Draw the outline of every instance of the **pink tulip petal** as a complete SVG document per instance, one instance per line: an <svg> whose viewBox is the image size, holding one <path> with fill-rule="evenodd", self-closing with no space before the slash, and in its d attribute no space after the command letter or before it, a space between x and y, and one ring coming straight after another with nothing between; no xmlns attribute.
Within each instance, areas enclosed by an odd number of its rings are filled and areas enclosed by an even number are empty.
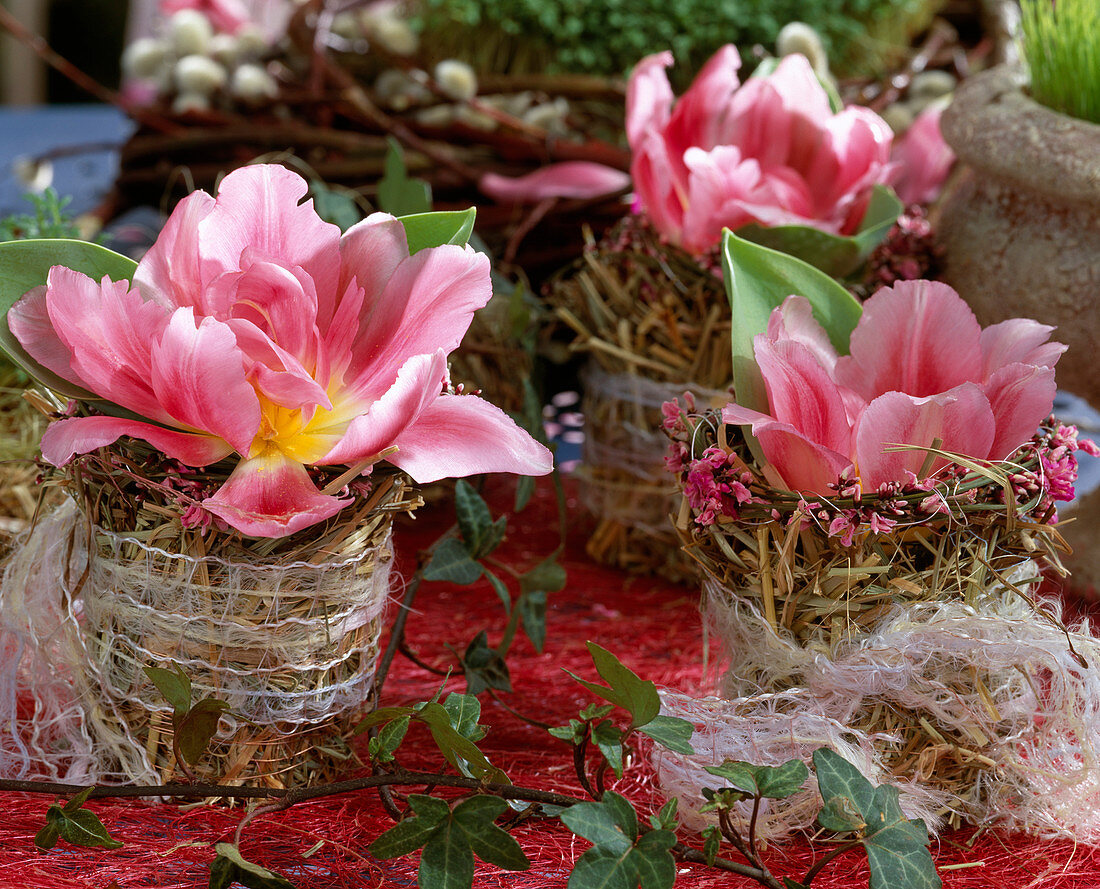
<svg viewBox="0 0 1100 889"><path fill-rule="evenodd" d="M301 267L314 284L318 299L330 304L336 297L340 271L340 229L336 226L322 221L315 211L312 200L299 203L309 189L302 176L277 165L251 165L232 171L222 180L215 206L197 227L204 280L209 281L226 272L241 271L245 252L253 262L270 262L287 269Z"/></svg>
<svg viewBox="0 0 1100 889"><path fill-rule="evenodd" d="M983 387L992 409L996 424L996 435L989 451L990 459L998 460L1006 458L1021 445L1032 438L1039 426L1051 413L1056 390L1054 367L1015 363L1001 368L994 373Z"/></svg>
<svg viewBox="0 0 1100 889"><path fill-rule="evenodd" d="M242 351L246 377L258 392L274 404L293 410L315 406L331 410L331 402L322 382L328 379L326 356L319 345L309 351L318 351L319 368L312 375L298 359L274 342L251 322L240 319L230 319L223 324L234 333L237 347Z"/></svg>
<svg viewBox="0 0 1100 889"><path fill-rule="evenodd" d="M742 62L735 46L727 44L716 51L699 72L691 85L679 99L665 129L665 136L671 152L681 155L688 147L695 146L708 150L722 143L723 110L728 107L740 84L738 73Z"/></svg>
<svg viewBox="0 0 1100 889"><path fill-rule="evenodd" d="M857 467L865 492L874 492L885 482L905 482L907 472L919 473L927 458L927 452L916 449L886 451L887 446L900 445L932 446L937 438L941 440L940 450L980 459L988 457L996 432L994 416L988 400L980 388L972 383L965 383L947 392L925 398L918 398L899 392L888 392L871 401L856 425L854 437ZM947 463L942 457L931 462L930 474Z"/></svg>
<svg viewBox="0 0 1100 889"><path fill-rule="evenodd" d="M473 395L452 395L444 394L432 402L397 440L398 452L388 459L422 484L448 477L460 477L482 473L503 472L527 475L545 475L553 469L552 454L517 425L500 409Z"/></svg>
<svg viewBox="0 0 1100 889"><path fill-rule="evenodd" d="M56 466L66 465L76 454L86 453L111 444L124 435L145 441L169 457L191 466L207 466L228 456L234 451L228 443L212 436L178 431L130 419L100 416L65 419L51 423L43 434L41 448L44 460Z"/></svg>
<svg viewBox="0 0 1100 889"><path fill-rule="evenodd" d="M125 281L115 283L106 279L100 284L80 273L58 266L49 271L46 299L50 322L70 353L72 372L90 390L102 397L157 422L170 422L170 417L160 404L150 385L151 349L168 323L169 315L162 306L146 301Z"/></svg>
<svg viewBox="0 0 1100 889"><path fill-rule="evenodd" d="M345 374L345 388L356 395L377 398L394 380L400 367L410 355L433 353L440 348L449 353L456 348L470 325L474 311L485 305L492 294L488 257L468 247L448 245L419 252L402 263L393 274L379 299L364 309L371 314L361 322L359 336L354 347L354 359Z"/></svg>
<svg viewBox="0 0 1100 889"><path fill-rule="evenodd" d="M836 385L808 347L791 340L770 341L765 335L758 335L754 341L756 359L766 386L772 416L780 423L792 426L806 438L831 450L847 454L851 451L851 434L843 399Z"/></svg>
<svg viewBox="0 0 1100 889"><path fill-rule="evenodd" d="M196 323L192 307L177 309L157 344L152 345L151 384L160 406L178 425L210 433L227 442L240 454L247 454L260 429L261 411L255 391L245 378L243 354L237 346L234 334L227 326L209 317Z"/></svg>
<svg viewBox="0 0 1100 889"><path fill-rule="evenodd" d="M46 284L33 289L21 297L9 310L6 316L9 329L30 356L41 365L64 379L84 388L89 386L71 366L71 350L59 337L49 317L46 294Z"/></svg>
<svg viewBox="0 0 1100 889"><path fill-rule="evenodd" d="M685 207L688 203L688 173L682 157L670 157L663 138L658 132L651 132L642 138L640 144L634 148L631 169L631 176L635 190L635 212L645 212L656 229L662 236L675 242L680 242Z"/></svg>
<svg viewBox="0 0 1100 889"><path fill-rule="evenodd" d="M664 129L670 117L674 97L665 70L673 64L672 52L665 51L647 56L635 65L628 82L626 102L626 132L631 148L635 149L645 134Z"/></svg>
<svg viewBox="0 0 1100 889"><path fill-rule="evenodd" d="M494 200L503 203L534 203L551 198L588 199L609 195L622 191L630 186L631 178L627 172L601 164L582 161L574 161L549 165L519 177L508 177L493 173L485 173L478 182L479 189Z"/></svg>
<svg viewBox="0 0 1100 889"><path fill-rule="evenodd" d="M158 304L170 311L177 307L200 305L204 291L204 283L201 272L198 231L200 222L212 212L216 201L205 192L197 191L184 198L170 215L156 241L143 256L134 274L133 283L145 299Z"/></svg>
<svg viewBox="0 0 1100 889"><path fill-rule="evenodd" d="M352 335L359 329L359 310L349 315L343 302L354 283L365 292L365 304L372 307L380 299L387 283L401 263L409 258L406 230L401 222L391 215L383 213L375 213L351 227L343 234L340 244L342 271L339 294L342 298L338 306L333 306L327 314L319 309L317 326L327 336L342 337L345 328L350 327ZM342 320L338 326L333 319L337 312Z"/></svg>
<svg viewBox="0 0 1100 889"><path fill-rule="evenodd" d="M773 417L731 402L722 409L722 422L733 425L749 425L768 461L790 490L826 494L835 493L835 489L830 490L829 485L835 485L839 477L852 466L852 460L846 454L812 440L790 424L780 422ZM850 438L850 434L845 429L845 437Z"/></svg>
<svg viewBox="0 0 1100 889"><path fill-rule="evenodd" d="M1067 347L1061 343L1048 341L1055 328L1030 319L1014 318L983 328L980 339L982 355L982 379L987 379L999 369L1009 364L1020 363L1053 367Z"/></svg>
<svg viewBox="0 0 1100 889"><path fill-rule="evenodd" d="M777 341L785 339L797 342L809 349L822 367L831 374L838 358L837 353L824 329L814 316L812 306L807 298L797 295L791 295L786 298L777 310L773 310L768 323L766 334L770 340Z"/></svg>
<svg viewBox="0 0 1100 889"><path fill-rule="evenodd" d="M312 281L298 268L296 272L265 261L249 263L244 271L223 273L208 286L205 313L220 321L238 319L250 322L271 340L306 364L314 364L318 344L316 330L317 295Z"/></svg>
<svg viewBox="0 0 1100 889"><path fill-rule="evenodd" d="M869 401L885 392L900 391L915 397L924 397L944 392L968 381L979 381L982 363L980 342L981 328L967 304L948 285L930 281L905 281L880 290L864 303L862 316L851 337L851 355L839 358L836 368L837 380Z"/></svg>
<svg viewBox="0 0 1100 889"><path fill-rule="evenodd" d="M400 434L420 416L427 406L440 396L447 371L446 358L442 349L434 353L413 356L403 364L395 381L384 394L364 412L354 418L341 432L339 440L318 462L324 464L352 464L377 454L395 443ZM307 431L313 434L325 434L326 420L320 415Z"/></svg>
<svg viewBox="0 0 1100 889"><path fill-rule="evenodd" d="M937 103L922 111L901 139L894 145L893 158L896 164L894 179L894 188L899 198L906 203L926 204L935 200L955 160L954 153L944 140L940 128L940 118L945 107Z"/></svg>
<svg viewBox="0 0 1100 889"><path fill-rule="evenodd" d="M204 507L236 529L249 536L276 538L283 537L333 516L351 501L321 494L302 464L287 458L277 448L269 448L253 458L240 462L216 494L202 502Z"/></svg>

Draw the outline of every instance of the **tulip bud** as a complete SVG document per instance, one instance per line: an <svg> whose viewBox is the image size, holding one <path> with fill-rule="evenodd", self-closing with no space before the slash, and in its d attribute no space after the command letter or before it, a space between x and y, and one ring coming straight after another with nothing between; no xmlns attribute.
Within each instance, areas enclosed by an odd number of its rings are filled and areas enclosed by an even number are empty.
<svg viewBox="0 0 1100 889"><path fill-rule="evenodd" d="M179 60L174 71L175 83L180 93L190 93L207 96L226 85L227 75L224 67L211 59L200 55L189 55Z"/></svg>
<svg viewBox="0 0 1100 889"><path fill-rule="evenodd" d="M278 93L278 87L273 77L261 66L249 63L239 66L233 73L230 88L231 94L236 98L248 104L259 104L275 98Z"/></svg>
<svg viewBox="0 0 1100 889"><path fill-rule="evenodd" d="M205 54L208 50L213 34L213 29L209 20L203 13L193 9L183 9L173 15L168 24L168 34L173 48L177 55Z"/></svg>
<svg viewBox="0 0 1100 889"><path fill-rule="evenodd" d="M440 87L447 96L457 101L465 101L476 97L478 87L476 74L470 65L454 59L440 61L435 67L433 76Z"/></svg>
<svg viewBox="0 0 1100 889"><path fill-rule="evenodd" d="M828 57L818 32L806 23L794 21L784 26L778 34L776 43L777 53L781 57L797 53L805 56L816 73L820 75L829 73Z"/></svg>
<svg viewBox="0 0 1100 889"><path fill-rule="evenodd" d="M121 59L122 72L128 77L143 79L150 79L155 77L165 63L168 51L168 47L163 41L149 37L136 39L124 49Z"/></svg>

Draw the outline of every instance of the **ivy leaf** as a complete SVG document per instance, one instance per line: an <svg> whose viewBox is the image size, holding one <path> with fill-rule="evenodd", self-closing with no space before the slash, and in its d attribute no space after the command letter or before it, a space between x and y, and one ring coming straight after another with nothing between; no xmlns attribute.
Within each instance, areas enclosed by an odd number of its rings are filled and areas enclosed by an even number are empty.
<svg viewBox="0 0 1100 889"><path fill-rule="evenodd" d="M694 749L690 743L690 739L694 733L694 726L688 721L681 718L658 715L637 730L671 751L687 755L694 754Z"/></svg>
<svg viewBox="0 0 1100 889"><path fill-rule="evenodd" d="M542 590L533 590L524 594L519 598L518 605L522 624L524 631L532 643L537 652L541 654L545 643L546 633L547 591Z"/></svg>
<svg viewBox="0 0 1100 889"><path fill-rule="evenodd" d="M496 780L503 774L492 765L474 742L461 734L453 727L450 714L442 705L433 702L424 705L418 712L417 717L428 725L434 741L447 762L462 773L472 777L490 780Z"/></svg>
<svg viewBox="0 0 1100 889"><path fill-rule="evenodd" d="M472 234L476 210L472 207L463 211L433 211L400 216L399 220L405 227L410 256L423 249L447 245L465 246Z"/></svg>
<svg viewBox="0 0 1100 889"><path fill-rule="evenodd" d="M538 591L549 592L557 592L563 589L567 580L566 572L557 561L556 555L552 555L524 574L520 578L521 592L526 593Z"/></svg>
<svg viewBox="0 0 1100 889"><path fill-rule="evenodd" d="M442 821L450 816L450 808L444 801L420 794L412 794L409 798L409 803L414 815L406 818L376 838L368 848L369 853L378 859L388 859L403 856L422 848Z"/></svg>
<svg viewBox="0 0 1100 889"><path fill-rule="evenodd" d="M582 722L571 718L568 726L561 726L548 729L548 733L554 737L572 744L577 745L583 741L587 733L586 725Z"/></svg>
<svg viewBox="0 0 1100 889"><path fill-rule="evenodd" d="M891 786L874 787L852 764L831 749L821 748L814 752L813 757L820 791L828 813L827 820L839 811L851 814L857 812L865 823L862 842L867 853L870 872L870 889L940 889L941 883L928 848L928 834L923 821L906 819L900 807L898 789Z"/></svg>
<svg viewBox="0 0 1100 889"><path fill-rule="evenodd" d="M621 778L623 774L623 747L622 742L623 732L608 720L604 720L592 726L591 734L592 739L607 761L617 778Z"/></svg>
<svg viewBox="0 0 1100 889"><path fill-rule="evenodd" d="M650 824L655 830L659 830L663 829L675 831L678 825L676 816L678 808L678 799L673 796L659 811L656 815L650 816Z"/></svg>
<svg viewBox="0 0 1100 889"><path fill-rule="evenodd" d="M595 847L615 855L624 854L633 848L637 835L636 813L630 803L613 791L607 791L601 801L578 803L564 810L559 816L563 823L575 834L593 843Z"/></svg>
<svg viewBox="0 0 1100 889"><path fill-rule="evenodd" d="M452 537L444 540L436 547L423 575L425 580L434 581L446 581L461 585L473 584L482 575L482 566L471 558L468 549L462 540Z"/></svg>
<svg viewBox="0 0 1100 889"><path fill-rule="evenodd" d="M384 161L384 174L378 185L377 196L380 209L397 217L428 212L432 207L431 189L427 182L409 177L400 144L394 138L388 137L389 146Z"/></svg>
<svg viewBox="0 0 1100 889"><path fill-rule="evenodd" d="M418 888L423 889L470 889L473 883L474 867L474 853L449 817L432 834L423 848L418 873Z"/></svg>
<svg viewBox="0 0 1100 889"><path fill-rule="evenodd" d="M518 513L524 510L530 501L536 487L535 478L531 476L518 476L514 506L514 511Z"/></svg>
<svg viewBox="0 0 1100 889"><path fill-rule="evenodd" d="M670 889L675 879L675 862L669 851L676 842L675 834L668 830L652 830L638 837L637 817L632 805L625 798L609 790L599 802L577 804L563 811L559 816L570 830L595 844L578 861L569 879L569 889L635 889L639 884L645 889Z"/></svg>
<svg viewBox="0 0 1100 889"><path fill-rule="evenodd" d="M461 830L468 845L481 860L511 871L528 870L530 862L514 838L493 822L508 808L507 802L497 797L478 795L459 803L453 811L452 817L456 826Z"/></svg>
<svg viewBox="0 0 1100 889"><path fill-rule="evenodd" d="M46 824L41 828L35 836L33 841L35 846L43 851L47 851L53 848L60 838L60 828L58 824L55 820L48 820Z"/></svg>
<svg viewBox="0 0 1100 889"><path fill-rule="evenodd" d="M0 243L0 312L5 318L0 324L0 346L17 365L48 388L67 396L84 400L101 401L99 397L63 379L34 360L11 333L6 321L7 312L15 302L27 292L46 283L50 268L58 264L83 273L98 282L105 276L114 281L130 281L138 264L134 260L96 244L77 240L59 239L27 239Z"/></svg>
<svg viewBox="0 0 1100 889"><path fill-rule="evenodd" d="M839 833L846 833L863 830L867 825L862 816L855 808L853 803L849 798L842 796L837 796L829 799L824 805L817 817L818 822L824 829Z"/></svg>
<svg viewBox="0 0 1100 889"><path fill-rule="evenodd" d="M95 784L87 787L68 800L62 808L63 813L70 814L80 809L89 798L95 788Z"/></svg>
<svg viewBox="0 0 1100 889"><path fill-rule="evenodd" d="M407 818L376 839L368 849L376 858L392 858L408 854L419 848L423 849L418 874L418 885L423 889L468 889L472 885L475 853L484 861L509 870L527 870L530 863L514 839L493 822L509 807L498 797L479 795L463 801L452 810L445 802L427 796L414 794L408 799L415 816Z"/></svg>
<svg viewBox="0 0 1100 889"><path fill-rule="evenodd" d="M754 764L738 761L726 760L721 765L705 767L706 772L724 778L731 786L749 796L776 799L784 799L799 791L809 776L808 767L800 760L791 760L776 767Z"/></svg>
<svg viewBox="0 0 1100 889"><path fill-rule="evenodd" d="M716 825L711 825L703 830L704 843L703 852L708 866L713 866L715 860L720 850L721 840L721 829Z"/></svg>
<svg viewBox="0 0 1100 889"><path fill-rule="evenodd" d="M507 518L502 516L494 523L488 506L472 485L463 479L456 482L455 495L456 515L460 531L468 552L472 559L479 559L491 553L499 544L503 538L507 527Z"/></svg>
<svg viewBox="0 0 1100 889"><path fill-rule="evenodd" d="M609 715L616 708L611 704L598 704L592 703L583 708L579 713L581 720L597 720Z"/></svg>
<svg viewBox="0 0 1100 889"><path fill-rule="evenodd" d="M654 683L649 680L642 680L612 654L593 642L588 642L587 646L600 676L609 684L605 687L585 680L568 671L569 675L596 695L629 712L632 717L631 728L647 725L659 714L660 700Z"/></svg>
<svg viewBox="0 0 1100 889"><path fill-rule="evenodd" d="M467 694L476 695L488 688L509 692L512 691L509 672L504 658L494 649L488 645L486 632L481 630L469 644L461 659L467 683Z"/></svg>
<svg viewBox="0 0 1100 889"><path fill-rule="evenodd" d="M458 693L451 693L444 701L442 706L449 715L452 727L462 736L475 743L483 739L486 733L479 723L481 715L481 705L476 697Z"/></svg>
<svg viewBox="0 0 1100 889"><path fill-rule="evenodd" d="M152 666L143 666L143 671L165 699L173 708L175 720L182 719L190 709L192 692L190 679L179 664L175 664L173 670Z"/></svg>
<svg viewBox="0 0 1100 889"><path fill-rule="evenodd" d="M391 762L394 758L394 754L404 739L410 723L410 716L400 716L387 723L381 728L376 736L370 739L368 746L368 754L372 760L382 763Z"/></svg>
<svg viewBox="0 0 1100 889"><path fill-rule="evenodd" d="M37 847L46 850L51 849L60 838L73 845L84 847L100 847L110 849L122 848L123 843L112 838L98 817L91 811L80 807L92 788L81 793L84 798L75 807L72 803L77 800L70 800L64 808L56 804L49 807L46 814L47 823L36 835L34 842Z"/></svg>
<svg viewBox="0 0 1100 889"><path fill-rule="evenodd" d="M671 889L675 881L676 873L676 862L670 850L676 843L676 835L670 830L655 830L642 835L639 839L630 857L637 871L642 889Z"/></svg>
<svg viewBox="0 0 1100 889"><path fill-rule="evenodd" d="M732 333L733 376L739 405L766 412L768 403L762 377L754 357L753 337L766 330L771 312L791 294L798 294L810 300L815 319L822 325L839 354L846 354L849 349L850 336L862 312L860 304L839 284L830 277L807 263L786 254L757 245L738 237L727 230L724 234L722 250L725 283L733 317L739 320Z"/></svg>
<svg viewBox="0 0 1100 889"><path fill-rule="evenodd" d="M502 580L490 570L483 568L484 575L488 580L501 601L504 607L506 615L510 615L512 604L510 592Z"/></svg>
<svg viewBox="0 0 1100 889"><path fill-rule="evenodd" d="M230 707L228 703L208 696L196 703L174 727L180 752L186 762L193 765L197 763L206 751L211 740L217 731L220 718Z"/></svg>
<svg viewBox="0 0 1100 889"><path fill-rule="evenodd" d="M294 885L287 879L276 873L244 859L237 846L226 843L220 843L215 846L217 856L210 868L210 889L227 889L235 882L251 889L294 889Z"/></svg>
<svg viewBox="0 0 1100 889"><path fill-rule="evenodd" d="M376 709L364 717L354 728L352 732L355 736L377 725L383 724L402 716L414 716L418 711L412 707L387 707Z"/></svg>

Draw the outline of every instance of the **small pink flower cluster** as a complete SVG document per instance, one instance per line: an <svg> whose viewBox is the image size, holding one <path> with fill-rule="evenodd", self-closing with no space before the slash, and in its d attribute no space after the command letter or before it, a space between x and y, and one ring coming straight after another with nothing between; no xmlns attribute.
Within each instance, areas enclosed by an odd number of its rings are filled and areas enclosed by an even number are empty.
<svg viewBox="0 0 1100 889"><path fill-rule="evenodd" d="M917 205L911 205L900 215L883 242L875 248L868 259L863 282L866 287L873 290L901 281L937 278L942 262L942 248L937 244L931 224L924 209Z"/></svg>
<svg viewBox="0 0 1100 889"><path fill-rule="evenodd" d="M713 525L719 515L738 518L740 505L751 502L761 502L751 494L749 487L753 481L752 474L748 470L736 471L735 465L739 462L735 454L728 454L718 447L709 447L701 457L689 463L683 484L684 494L694 513L696 523L703 526Z"/></svg>
<svg viewBox="0 0 1100 889"><path fill-rule="evenodd" d="M1100 448L1091 440L1078 438L1078 430L1076 426L1057 423L1052 417L1051 423L1053 430L1048 439L1036 445L1035 450L1039 459L1039 468L1015 473L1009 477L1018 501L1033 499L1037 495L1041 495L1041 499L1035 511L1040 517L1050 513L1049 522L1057 522L1056 501L1070 501L1075 495L1075 485L1078 473L1078 463L1074 453L1079 450L1094 456L1100 456Z"/></svg>
<svg viewBox="0 0 1100 889"><path fill-rule="evenodd" d="M665 464L678 478L697 525L707 527L724 518L746 522L771 520L789 525L799 520L803 529L814 527L848 547L867 535L891 534L899 524L921 524L938 515L953 516L965 522L964 514L977 502L1000 502L1004 489L977 477L964 465L949 462L923 479L910 470L903 481L885 481L868 494L850 466L822 495L802 494L795 499L782 495L772 501L761 495L763 482L746 468L753 459L743 447L731 450L717 446L714 423L696 413L689 395L687 409L674 401L663 404L663 427L672 440ZM1056 523L1055 502L1072 499L1078 470L1076 450L1100 457L1100 448L1092 441L1079 439L1077 428L1049 419L1037 434L1008 459L1022 467L1009 476L1017 502L1036 521ZM703 447L702 456L694 456Z"/></svg>

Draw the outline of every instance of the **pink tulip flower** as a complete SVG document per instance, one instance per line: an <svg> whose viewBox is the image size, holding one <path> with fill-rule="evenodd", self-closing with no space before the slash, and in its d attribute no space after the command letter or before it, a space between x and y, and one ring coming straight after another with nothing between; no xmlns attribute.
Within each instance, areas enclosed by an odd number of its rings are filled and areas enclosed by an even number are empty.
<svg viewBox="0 0 1100 889"><path fill-rule="evenodd" d="M940 130L940 119L945 106L933 105L921 112L907 131L894 145L892 156L894 164L893 184L898 197L906 204L929 204L937 198L955 160L955 154L945 141Z"/></svg>
<svg viewBox="0 0 1100 889"><path fill-rule="evenodd" d="M873 185L887 180L892 133L886 122L867 109L852 106L834 115L827 95L806 59L798 54L783 58L771 75L754 77L739 85L740 56L734 46L726 45L711 58L682 97L676 103L665 71L674 59L668 51L646 57L634 68L627 89L626 130L633 155L632 172L638 209L644 210L661 235L698 256L718 242L724 226L734 230L752 222L765 226L804 225L845 236L856 231L866 211Z"/></svg>
<svg viewBox="0 0 1100 889"><path fill-rule="evenodd" d="M942 450L981 460L1003 460L1028 439L1051 412L1055 391L1054 367L1065 346L1048 340L1053 328L1027 319L1013 319L982 329L967 304L945 283L913 280L880 290L868 300L850 341L851 355L839 357L804 297L790 296L772 313L766 333L754 337L754 352L768 391L770 416L732 403L723 409L724 422L750 425L766 457L791 490L828 496L835 491L839 477L858 482L864 492L877 492L884 484L908 482L924 468L928 448L938 439ZM946 464L945 458L932 460L929 475ZM912 445L917 447L892 451L894 445Z"/></svg>
<svg viewBox="0 0 1100 889"><path fill-rule="evenodd" d="M277 165L243 167L224 178L216 200L200 190L181 202L129 282L97 281L63 267L51 268L47 284L28 293L8 312L9 327L33 358L56 374L148 420L102 416L69 418L50 424L42 439L42 456L55 465L129 435L188 465L204 466L236 453L240 458L228 479L202 506L248 536L280 537L332 516L351 501L319 492L305 467L312 465L362 465L395 446L389 460L420 482L486 472L544 474L552 470L552 456L500 410L475 396L447 393L447 358L491 294L489 259L465 246L426 248L410 256L402 222L378 212L344 233L317 217L302 177Z"/></svg>

